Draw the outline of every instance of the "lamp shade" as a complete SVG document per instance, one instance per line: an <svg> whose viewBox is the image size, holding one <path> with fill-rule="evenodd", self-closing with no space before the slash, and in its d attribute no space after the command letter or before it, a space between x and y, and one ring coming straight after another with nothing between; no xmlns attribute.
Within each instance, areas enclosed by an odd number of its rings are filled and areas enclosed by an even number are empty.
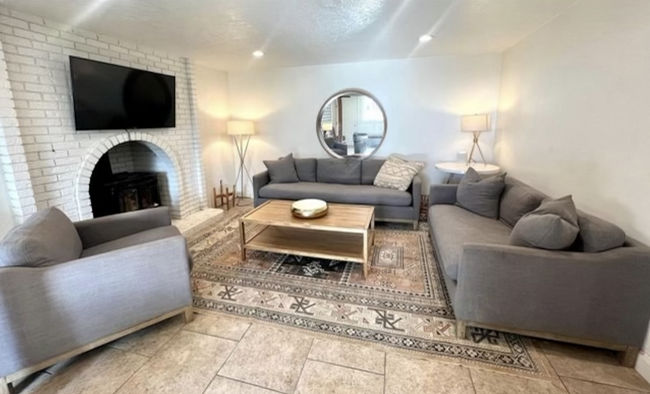
<svg viewBox="0 0 650 394"><path fill-rule="evenodd" d="M333 130L333 126L331 122L326 122L328 123L322 123L321 126L322 130L325 131L331 131Z"/></svg>
<svg viewBox="0 0 650 394"><path fill-rule="evenodd" d="M480 132L485 131L489 129L488 124L488 114L478 114L476 115L468 115L462 116L461 125L461 132Z"/></svg>
<svg viewBox="0 0 650 394"><path fill-rule="evenodd" d="M227 135L251 135L255 134L254 122L245 120L233 120L227 122Z"/></svg>

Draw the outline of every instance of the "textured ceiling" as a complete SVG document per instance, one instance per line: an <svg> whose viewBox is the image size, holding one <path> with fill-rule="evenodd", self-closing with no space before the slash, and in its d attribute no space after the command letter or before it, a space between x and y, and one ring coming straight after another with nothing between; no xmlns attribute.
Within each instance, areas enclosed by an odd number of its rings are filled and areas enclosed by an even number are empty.
<svg viewBox="0 0 650 394"><path fill-rule="evenodd" d="M10 8L155 48L190 57L198 62L218 69L229 70L257 67L295 66L444 55L469 55L502 52L574 4L577 0L0 0ZM427 44L418 44L418 36L430 32L436 37ZM261 48L267 56L255 61L250 53Z"/></svg>

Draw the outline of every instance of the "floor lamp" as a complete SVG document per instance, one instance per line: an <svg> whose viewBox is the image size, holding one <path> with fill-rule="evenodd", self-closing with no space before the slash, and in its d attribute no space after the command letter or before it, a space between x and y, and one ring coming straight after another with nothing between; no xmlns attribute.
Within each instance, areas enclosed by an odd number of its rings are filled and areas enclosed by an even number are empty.
<svg viewBox="0 0 650 394"><path fill-rule="evenodd" d="M477 162L473 158L475 148L478 150L484 165L487 164L479 144L479 138L481 132L489 130L488 118L488 114L478 114L474 115L468 115L462 116L461 125L461 132L473 132L473 145L467 159L466 165L470 166L473 162Z"/></svg>
<svg viewBox="0 0 650 394"><path fill-rule="evenodd" d="M241 120L227 121L227 134L232 136L234 144L235 144L240 161L240 165L237 173L236 180L240 182L240 195L238 205L239 205L244 197L244 171L250 180L251 178L245 163L245 160L249 144L251 135L255 134L254 123L251 121Z"/></svg>

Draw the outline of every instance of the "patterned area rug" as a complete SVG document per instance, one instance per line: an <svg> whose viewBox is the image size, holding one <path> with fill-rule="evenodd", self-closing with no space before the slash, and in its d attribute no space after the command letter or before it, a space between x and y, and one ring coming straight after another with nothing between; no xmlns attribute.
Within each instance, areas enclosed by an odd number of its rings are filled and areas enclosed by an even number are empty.
<svg viewBox="0 0 650 394"><path fill-rule="evenodd" d="M454 317L438 264L434 257L426 223L421 223L419 231L413 231L409 226L378 223L370 273L365 280L360 264L262 252L248 252L247 262L241 262L239 256L238 219L247 209L237 208L217 226L195 234L188 242L194 258L193 282L195 307L295 327L348 339L359 340L425 354L451 358L456 361L484 364L525 374L540 375L544 369L530 342L516 335L469 327L465 339L456 339ZM249 226L246 232L250 237L263 228L258 226Z"/></svg>

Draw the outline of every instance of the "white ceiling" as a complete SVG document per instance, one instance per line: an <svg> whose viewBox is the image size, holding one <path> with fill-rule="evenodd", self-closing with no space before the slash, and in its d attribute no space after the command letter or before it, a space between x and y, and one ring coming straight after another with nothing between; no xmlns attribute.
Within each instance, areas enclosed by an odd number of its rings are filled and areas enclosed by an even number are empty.
<svg viewBox="0 0 650 394"><path fill-rule="evenodd" d="M470 55L502 52L574 4L578 0L0 0L0 5L118 38L189 57L202 64L224 70L232 70L254 67L294 66L445 55ZM418 36L430 32L436 37L427 44L419 44ZM252 59L251 52L261 48L267 55L261 59Z"/></svg>

